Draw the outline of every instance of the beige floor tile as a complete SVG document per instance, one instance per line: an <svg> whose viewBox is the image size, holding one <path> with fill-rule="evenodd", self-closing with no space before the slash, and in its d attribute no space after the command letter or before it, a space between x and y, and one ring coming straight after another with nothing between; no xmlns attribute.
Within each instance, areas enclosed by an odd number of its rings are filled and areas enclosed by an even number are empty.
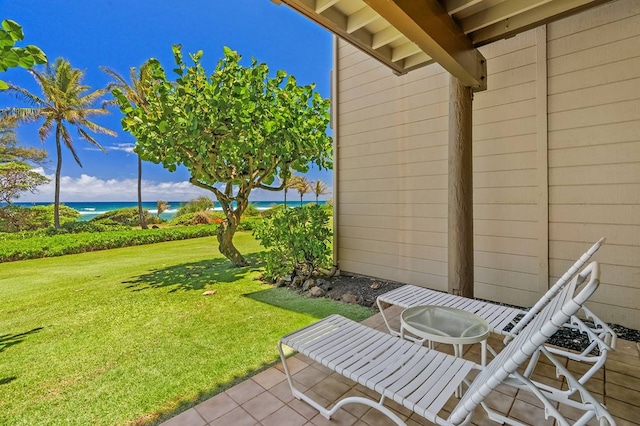
<svg viewBox="0 0 640 426"><path fill-rule="evenodd" d="M326 418L319 414L317 414L312 420L311 418L311 423L317 426L351 426L355 424L358 420L357 418L348 412L340 408L331 418L331 420L326 419Z"/></svg>
<svg viewBox="0 0 640 426"><path fill-rule="evenodd" d="M241 405L249 400L262 393L265 392L265 389L252 380L247 380L239 384L226 391L227 395L228 395L237 403Z"/></svg>
<svg viewBox="0 0 640 426"><path fill-rule="evenodd" d="M330 377L327 377L311 388L312 391L318 394L324 398L330 401L335 401L337 400L348 391L351 387L345 384Z"/></svg>
<svg viewBox="0 0 640 426"><path fill-rule="evenodd" d="M635 390L624 387L610 383L606 383L606 396L607 400L612 399L623 401L628 404L633 405L640 407L640 391ZM640 409L639 411L638 417L640 421Z"/></svg>
<svg viewBox="0 0 640 426"><path fill-rule="evenodd" d="M293 379L297 382L302 384L307 388L311 388L316 385L320 382L328 377L327 373L311 366L308 366L293 375Z"/></svg>
<svg viewBox="0 0 640 426"><path fill-rule="evenodd" d="M606 405L608 410L612 415L633 423L640 424L640 417L639 415L640 411L639 407L635 405L629 404L625 402L613 399L608 399Z"/></svg>
<svg viewBox="0 0 640 426"><path fill-rule="evenodd" d="M288 380L280 383L269 389L269 393L275 396L283 402L287 403L294 399L291 389L289 385Z"/></svg>
<svg viewBox="0 0 640 426"><path fill-rule="evenodd" d="M221 393L197 405L194 409L208 422L215 420L239 406L227 393Z"/></svg>
<svg viewBox="0 0 640 426"><path fill-rule="evenodd" d="M546 420L543 409L520 400L516 399L508 416L530 425L540 426L547 425L551 426L554 424L554 420Z"/></svg>
<svg viewBox="0 0 640 426"><path fill-rule="evenodd" d="M264 392L243 404L242 407L250 414L259 421L267 417L276 411L285 404L268 392Z"/></svg>
<svg viewBox="0 0 640 426"><path fill-rule="evenodd" d="M288 406L284 406L279 409L261 421L262 426L301 426L307 423L307 419L302 416L294 410Z"/></svg>
<svg viewBox="0 0 640 426"><path fill-rule="evenodd" d="M255 426L259 424L257 420L255 419L241 407L238 407L233 410L225 415L215 420L208 425L210 426Z"/></svg>
<svg viewBox="0 0 640 426"><path fill-rule="evenodd" d="M269 389L281 382L286 381L286 375L281 371L277 369L272 367L256 375L252 379L261 386L266 389Z"/></svg>
<svg viewBox="0 0 640 426"><path fill-rule="evenodd" d="M304 417L305 419L310 420L318 414L318 410L317 410L305 402L300 400L295 399L288 403L288 406Z"/></svg>
<svg viewBox="0 0 640 426"><path fill-rule="evenodd" d="M162 426L204 426L206 423L204 419L200 416L196 410L192 408L183 412L176 416L163 423L162 422Z"/></svg>
<svg viewBox="0 0 640 426"><path fill-rule="evenodd" d="M621 373L614 371L609 370L607 373L607 384L613 384L636 391L640 391L640 378ZM607 391L607 397L609 394Z"/></svg>
<svg viewBox="0 0 640 426"><path fill-rule="evenodd" d="M364 422L368 425L373 426L395 426L396 424L388 417L386 415L375 409L371 408L365 414L361 419ZM400 415L399 416L403 421L407 417Z"/></svg>
<svg viewBox="0 0 640 426"><path fill-rule="evenodd" d="M640 378L640 367L619 361L614 359L608 358L605 365L606 372L612 371L628 376L633 377Z"/></svg>

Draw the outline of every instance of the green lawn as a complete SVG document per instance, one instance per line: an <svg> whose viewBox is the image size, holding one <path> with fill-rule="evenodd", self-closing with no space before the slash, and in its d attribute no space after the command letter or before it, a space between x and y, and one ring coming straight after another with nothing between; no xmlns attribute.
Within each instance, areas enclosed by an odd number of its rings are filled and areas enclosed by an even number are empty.
<svg viewBox="0 0 640 426"><path fill-rule="evenodd" d="M373 313L363 308L297 297L281 289L272 289L258 281L257 253L261 248L248 233L237 233L236 244L255 266L233 270L217 251L215 238L202 238L49 258L0 264L0 424L22 425L75 424L91 425L140 424L163 419L218 392L244 376L275 361L278 357L276 343L279 337L330 313L339 312L360 320ZM214 296L202 296L203 291L217 289Z"/></svg>

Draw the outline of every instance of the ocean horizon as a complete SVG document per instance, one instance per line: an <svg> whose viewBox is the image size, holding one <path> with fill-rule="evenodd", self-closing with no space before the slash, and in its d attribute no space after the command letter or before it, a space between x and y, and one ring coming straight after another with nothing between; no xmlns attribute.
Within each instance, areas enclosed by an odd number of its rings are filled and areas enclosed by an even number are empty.
<svg viewBox="0 0 640 426"><path fill-rule="evenodd" d="M124 208L138 207L138 202L93 201L95 202L61 202L61 204L74 209L78 211L81 216L80 221L87 221L107 212ZM163 220L170 220L174 217L181 205L185 204L189 201L168 201L169 208L159 215ZM252 201L249 203L253 205L259 210L266 210L276 205L284 204L284 201ZM21 207L44 206L53 204L53 202L17 202L13 204ZM152 214L157 214L157 202L142 202L143 209L147 210ZM296 206L301 203L295 198L286 202L291 206ZM222 211L220 204L215 200L213 211ZM315 203L315 201L303 201L303 204ZM325 204L327 201L319 201L319 204Z"/></svg>

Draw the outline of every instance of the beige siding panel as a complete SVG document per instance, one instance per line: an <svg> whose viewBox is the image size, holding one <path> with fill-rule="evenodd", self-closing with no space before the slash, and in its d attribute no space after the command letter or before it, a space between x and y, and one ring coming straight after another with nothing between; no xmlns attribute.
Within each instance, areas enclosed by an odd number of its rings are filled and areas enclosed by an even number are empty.
<svg viewBox="0 0 640 426"><path fill-rule="evenodd" d="M535 98L535 82L525 82L520 85L497 89L491 92L480 92L475 95L473 104L474 110L508 104Z"/></svg>
<svg viewBox="0 0 640 426"><path fill-rule="evenodd" d="M447 146L437 146L435 147L419 148L413 149L399 150L392 152L377 154L362 155L358 156L359 160L363 162L368 167L372 167L385 166L391 163L393 163L401 165L415 163L421 163L439 160L447 160Z"/></svg>
<svg viewBox="0 0 640 426"><path fill-rule="evenodd" d="M497 57L487 61L488 87L489 91L493 89L491 85L491 76L495 74L503 72L507 70L516 69L531 64L535 62L535 46L528 47L518 50L508 55Z"/></svg>
<svg viewBox="0 0 640 426"><path fill-rule="evenodd" d="M514 221L482 220L475 219L474 222L474 234L478 236L489 236L511 238L537 239L536 222Z"/></svg>
<svg viewBox="0 0 640 426"><path fill-rule="evenodd" d="M369 204L346 203L341 206L341 213L345 215L362 216L393 216L399 219L406 217L418 217L446 219L448 206L446 202L440 204L432 203L395 204L391 203L378 205L374 211Z"/></svg>
<svg viewBox="0 0 640 426"><path fill-rule="evenodd" d="M447 161L437 160L412 164L405 164L401 167L391 165L376 167L368 167L363 159L360 164L340 164L340 173L345 180L363 180L381 178L408 177L415 176L421 176L446 175L447 165ZM348 165L352 168L347 168Z"/></svg>
<svg viewBox="0 0 640 426"><path fill-rule="evenodd" d="M448 220L437 218L411 217L403 218L399 221L397 217L389 216L357 216L345 215L341 217L341 225L346 227L353 226L369 228L373 230L380 228L396 230L407 230L418 229L429 232L437 232L442 229L446 229Z"/></svg>
<svg viewBox="0 0 640 426"><path fill-rule="evenodd" d="M550 204L569 204L592 205L611 205L613 209L617 205L637 205L640 201L640 185L636 184L622 184L613 186L609 185L601 185L589 185L553 186L549 188L549 194Z"/></svg>
<svg viewBox="0 0 640 426"><path fill-rule="evenodd" d="M640 243L640 226L636 225L620 224L602 224L580 223L550 223L549 228L553 234L555 240L571 241L577 235L590 241L597 241L602 235L608 238L610 244L615 243L615 244L632 246Z"/></svg>
<svg viewBox="0 0 640 426"><path fill-rule="evenodd" d="M361 262L345 259L342 266L345 271L349 271L353 273L394 281L422 286L436 290L442 291L446 291L447 287L447 277L428 273L421 273L413 271L403 270L398 268L369 263L365 262Z"/></svg>
<svg viewBox="0 0 640 426"><path fill-rule="evenodd" d="M482 267L508 271L513 270L534 275L537 274L537 257L526 256L496 252L476 251L475 258L475 265L478 267ZM518 288L516 283L512 284Z"/></svg>
<svg viewBox="0 0 640 426"><path fill-rule="evenodd" d="M342 202L349 203L367 203L371 204L394 203L427 203L431 202L438 203L446 202L447 198L447 189L439 190L426 189L418 191L404 191L400 192L390 191L385 192L347 193L342 196Z"/></svg>
<svg viewBox="0 0 640 426"><path fill-rule="evenodd" d="M434 95L434 91L439 90L444 90L441 88L436 88L428 92L409 95L405 97L380 102L379 98L375 103L371 102L367 104L363 104L361 108L350 111L346 111L341 114L341 124L345 125L370 119L376 117L380 118L384 120L391 112L396 113L402 111L406 112L431 106L443 104L448 105L445 97L444 100L439 92Z"/></svg>
<svg viewBox="0 0 640 426"><path fill-rule="evenodd" d="M485 156L489 156L513 153L531 152L536 150L536 134L524 134L526 135L521 135L503 138L495 138L487 140L474 141L473 146L474 159Z"/></svg>
<svg viewBox="0 0 640 426"><path fill-rule="evenodd" d="M421 190L426 185L431 188L438 189L447 189L447 175L435 175L433 176L402 178L377 179L345 181L341 181L341 191L347 193L353 192L400 191L408 191Z"/></svg>
<svg viewBox="0 0 640 426"><path fill-rule="evenodd" d="M617 122L634 121L640 120L640 100L634 100L630 101L623 101L568 111L549 114L549 131L552 132L558 130L613 123Z"/></svg>
<svg viewBox="0 0 640 426"><path fill-rule="evenodd" d="M536 109L536 103L534 99L528 99L523 101L515 102L510 104L497 106L483 109L475 109L473 119L474 124L479 126L479 125L495 123L503 123L506 121L534 116Z"/></svg>
<svg viewBox="0 0 640 426"><path fill-rule="evenodd" d="M419 121L406 123L405 125L398 125L390 127L380 127L374 130L363 127L354 129L354 133L347 135L341 134L340 146L344 146L362 144L384 140L395 139L402 137L410 137L422 134L427 138L429 134L446 131L447 117L438 117L436 118L426 119ZM339 130L342 131L342 125Z"/></svg>
<svg viewBox="0 0 640 426"><path fill-rule="evenodd" d="M492 156L474 157L474 171L477 172L502 171L507 170L519 170L523 168L535 168L536 162L536 154L536 151L526 152L510 153L501 155L497 154Z"/></svg>
<svg viewBox="0 0 640 426"><path fill-rule="evenodd" d="M475 188L473 194L475 202L486 204L525 204L534 205L537 200L537 187L533 186L526 187L522 186L520 187L513 187Z"/></svg>
<svg viewBox="0 0 640 426"><path fill-rule="evenodd" d="M549 26L548 33L548 40L553 40L595 28L599 28L612 22L626 18L632 15L636 15L640 14L640 3L636 0L620 0L610 2L582 13L564 19L555 24Z"/></svg>
<svg viewBox="0 0 640 426"><path fill-rule="evenodd" d="M354 250L341 248L340 251L342 257L347 260L365 263L403 270L426 274L432 274L438 276L446 277L447 273L447 266L446 262L433 261L425 259L408 257L400 255L392 255L370 252L362 250Z"/></svg>
<svg viewBox="0 0 640 426"><path fill-rule="evenodd" d="M618 20L584 31L576 33L552 40L548 41L548 58L554 58L575 52L576 46L580 46L581 50L593 48L616 42L620 40L627 39L640 36L640 26L637 25L637 15Z"/></svg>
<svg viewBox="0 0 640 426"><path fill-rule="evenodd" d="M512 68L499 72L489 74L490 78L489 82L491 91L515 86L519 86L526 82L534 82L536 78L536 71L535 64L529 63L516 68Z"/></svg>
<svg viewBox="0 0 640 426"><path fill-rule="evenodd" d="M570 147L555 150L549 164L550 168L577 166L595 164L615 164L640 163L640 139L636 141L601 145ZM636 136L640 138L640 134Z"/></svg>
<svg viewBox="0 0 640 426"><path fill-rule="evenodd" d="M484 204L476 201L474 205L474 218L477 220L494 220L534 222L537 220L536 210L532 209L530 205L526 205L508 204L504 205L494 204Z"/></svg>
<svg viewBox="0 0 640 426"><path fill-rule="evenodd" d="M339 230L341 238L350 238L359 239L365 241L399 241L408 244L428 244L432 246L447 247L447 238L446 229L445 232L408 231L385 229L377 229L372 233L370 229L358 227L348 227L340 225Z"/></svg>
<svg viewBox="0 0 640 426"><path fill-rule="evenodd" d="M354 134L360 134L364 128L368 132L372 132L378 129L383 128L407 124L409 123L430 121L430 123L438 123L433 119L447 117L448 105L440 103L410 110L400 111L403 113L398 115L380 114L385 117L382 121L378 115L368 119L355 122L351 124L340 124L340 133L345 137ZM429 117L431 120L424 120L424 117Z"/></svg>
<svg viewBox="0 0 640 426"><path fill-rule="evenodd" d="M433 152L434 158L431 160L442 159L446 159L447 154L447 136L445 132L438 132L427 135L421 135L373 142L366 144L349 145L340 147L340 156L344 159L356 158L360 159L370 155L388 154L402 151L433 148ZM438 150L442 150L445 154L441 154ZM438 157L438 155L444 155L444 157Z"/></svg>
<svg viewBox="0 0 640 426"><path fill-rule="evenodd" d="M640 162L635 163L621 164L604 164L554 168L549 171L549 179L550 185L587 185L592 184L596 185L617 184L629 184L640 183Z"/></svg>
<svg viewBox="0 0 640 426"><path fill-rule="evenodd" d="M484 236L477 235L474 239L474 246L479 249L481 248L484 252L491 253L502 253L506 252L515 255L532 257L537 255L536 240L519 238Z"/></svg>
<svg viewBox="0 0 640 426"><path fill-rule="evenodd" d="M582 205L581 206L556 204L550 207L549 217L551 222L570 223L612 224L621 223L625 223L631 225L640 225L640 204L626 205Z"/></svg>
<svg viewBox="0 0 640 426"><path fill-rule="evenodd" d="M622 122L609 124L600 125L595 127L585 127L570 129L560 130L549 133L549 150L556 149L600 145L608 145L607 149L611 149L612 146L621 142L640 141L640 124L636 121L631 120ZM551 157L549 161L554 161Z"/></svg>
<svg viewBox="0 0 640 426"><path fill-rule="evenodd" d="M519 34L516 36L498 43L493 43L480 47L479 50L486 59L488 64L500 57L509 57L521 50L535 45L536 40L535 37L535 31L531 30Z"/></svg>
<svg viewBox="0 0 640 426"><path fill-rule="evenodd" d="M629 58L640 56L640 44L637 39L636 37L622 40L587 50L583 50L556 58L548 60L548 72L550 77L568 73L615 62L619 62ZM550 24L550 27L556 24Z"/></svg>
<svg viewBox="0 0 640 426"><path fill-rule="evenodd" d="M606 104L610 104L634 100L640 98L640 79L632 79L599 86L590 87L570 92L566 92L556 95L549 95L548 99L549 113L568 111Z"/></svg>
<svg viewBox="0 0 640 426"><path fill-rule="evenodd" d="M509 304L522 307L532 306L539 298L536 293L530 291L508 288L508 291L505 291L505 287L485 283L476 281L476 297L487 300L498 301Z"/></svg>
<svg viewBox="0 0 640 426"><path fill-rule="evenodd" d="M447 252L446 248L434 246L411 244L407 244L403 242L361 240L349 238L340 238L340 247L344 249L355 250L361 250L363 242L366 242L367 248L366 252L382 254L396 255L406 257L418 258L440 262L447 262Z"/></svg>
<svg viewBox="0 0 640 426"><path fill-rule="evenodd" d="M550 96L582 89L593 87L640 78L640 56L611 63L576 71L568 74L564 74L549 78L549 94Z"/></svg>
<svg viewBox="0 0 640 426"><path fill-rule="evenodd" d="M536 169L520 169L522 170L506 171L495 171L478 173L474 174L474 180L473 184L475 189L488 188L515 187L524 187L531 186L531 183L535 181L537 173ZM482 200L476 199L476 202L482 202Z"/></svg>

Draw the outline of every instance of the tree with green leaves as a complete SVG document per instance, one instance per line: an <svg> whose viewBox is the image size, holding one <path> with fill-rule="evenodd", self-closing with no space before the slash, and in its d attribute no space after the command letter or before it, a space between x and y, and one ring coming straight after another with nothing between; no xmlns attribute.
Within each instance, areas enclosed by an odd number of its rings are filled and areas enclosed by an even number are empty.
<svg viewBox="0 0 640 426"><path fill-rule="evenodd" d="M131 104L123 93L116 94L123 114L123 128L137 137L136 151L146 160L161 164L172 172L181 164L189 170L191 183L212 192L220 204L225 215L217 234L220 252L238 266L246 265L246 260L233 244L233 237L244 211L248 205L251 191L257 188L272 191L282 190L291 170L305 173L312 162L322 169L331 168L331 139L326 133L329 121L329 102L314 91L314 85L299 86L294 77L280 71L270 78L268 65L253 60L249 66L240 65L241 55L224 47L224 55L211 75L207 75L201 63L202 50L190 56L194 65L187 66L184 62L180 46L173 46L177 77L175 81L168 80L164 70L157 60L150 60L154 97L150 99L147 111Z"/></svg>
<svg viewBox="0 0 640 426"><path fill-rule="evenodd" d="M310 184L308 180L303 176L295 175L290 178L289 182L290 184L290 188L297 190L300 196L300 206L304 205L303 204L303 196L311 190Z"/></svg>
<svg viewBox="0 0 640 426"><path fill-rule="evenodd" d="M117 89L122 92L129 102L143 109L147 108L147 98L151 95L149 81L151 77L149 71L149 64L146 62L140 66L139 72L135 67L131 67L129 71L129 76L130 82L127 82L125 78L115 71L107 67L100 67L102 71L115 80L107 86L107 90L112 90ZM148 229L142 205L142 160L139 154L137 154L137 189L138 211L141 229ZM106 102L107 106L116 104L114 99Z"/></svg>
<svg viewBox="0 0 640 426"><path fill-rule="evenodd" d="M319 179L318 179L311 184L311 191L315 194L316 204L318 204L319 198L319 196L324 195L329 193L328 191L328 187L325 182Z"/></svg>
<svg viewBox="0 0 640 426"><path fill-rule="evenodd" d="M3 72L10 68L19 66L27 69L39 64L43 64L47 62L47 57L41 49L33 45L28 45L24 47L19 47L15 46L16 42L24 40L24 34L21 26L13 20L3 20L0 26L0 72ZM5 90L10 86L5 82L0 79L0 90Z"/></svg>
<svg viewBox="0 0 640 426"><path fill-rule="evenodd" d="M13 201L19 198L25 192L35 193L38 186L50 182L48 178L33 170L32 164L39 164L46 158L47 154L46 150L30 147L20 147L16 135L16 120L9 117L2 117L0 121L0 202L6 204L0 208L0 220L6 223L1 228L5 230L11 229L16 230L23 214L12 206Z"/></svg>
<svg viewBox="0 0 640 426"><path fill-rule="evenodd" d="M85 73L71 66L69 62L62 58L57 58L53 65L48 64L43 72L29 70L38 84L42 92L42 96L35 95L23 88L10 85L8 91L13 92L20 98L32 105L28 107L14 107L0 111L0 117L6 116L13 117L22 122L30 122L44 120L38 131L40 140L44 143L51 133L55 131L56 154L57 158L55 177L54 223L56 229L60 227L59 215L60 197L60 181L62 162L62 143L68 148L77 164L82 167L67 126L71 125L76 129L82 139L106 153L105 149L90 135L88 131L116 136L116 133L89 120L90 117L110 113L103 107L93 107L105 94L107 89L98 89L86 94L91 88L81 83Z"/></svg>

